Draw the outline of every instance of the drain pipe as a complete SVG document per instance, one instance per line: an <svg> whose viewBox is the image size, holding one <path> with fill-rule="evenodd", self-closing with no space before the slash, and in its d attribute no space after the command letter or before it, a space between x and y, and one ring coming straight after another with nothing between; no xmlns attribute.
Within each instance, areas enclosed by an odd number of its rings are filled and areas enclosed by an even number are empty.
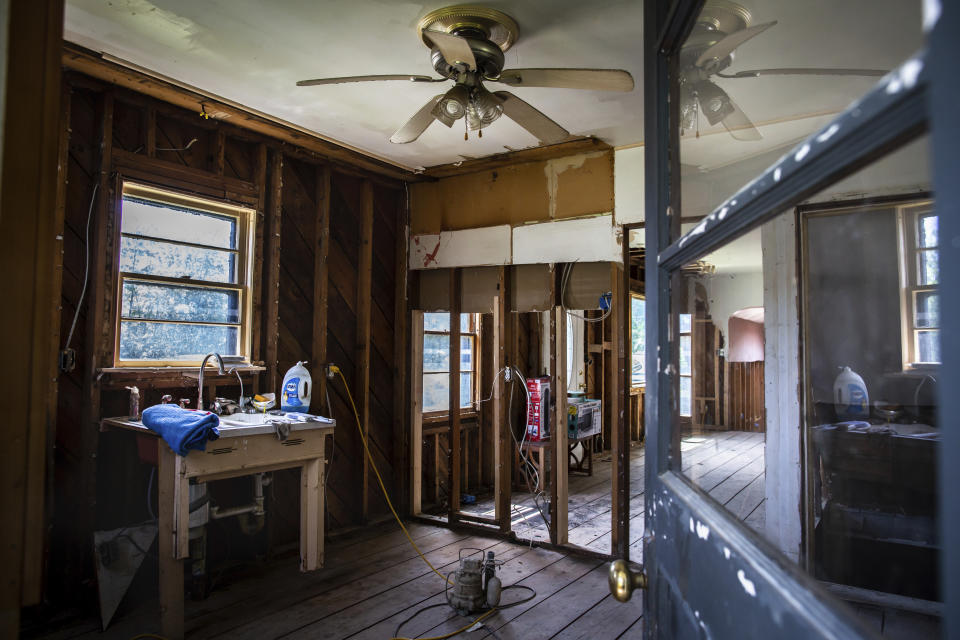
<svg viewBox="0 0 960 640"><path fill-rule="evenodd" d="M240 516L238 523L242 531L249 536L261 531L265 521L264 496L263 487L269 483L270 479L266 478L264 473L254 474L254 501L250 504L233 507L223 508L215 506L210 509L210 517L217 520L231 517Z"/></svg>

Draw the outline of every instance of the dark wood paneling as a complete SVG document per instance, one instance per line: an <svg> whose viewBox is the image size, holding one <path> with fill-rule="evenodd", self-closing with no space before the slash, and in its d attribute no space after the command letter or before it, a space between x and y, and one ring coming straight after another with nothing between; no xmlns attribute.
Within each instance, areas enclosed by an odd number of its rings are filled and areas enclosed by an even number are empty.
<svg viewBox="0 0 960 640"><path fill-rule="evenodd" d="M114 184L108 178L117 168L155 184L201 195L248 203L258 208L254 304L254 354L271 361L253 388L277 393L284 372L298 360L312 360L318 338L326 341L325 361L339 365L353 393L357 393L357 302L363 171L327 166L324 159L222 122L200 120L196 114L128 91L114 89L77 73L69 73L69 143L67 150L60 330L65 341L83 289L86 256L87 214L94 183L101 182L99 195L109 201ZM54 505L48 566L56 568L56 580L48 576L47 598L55 602L96 606L92 552L92 531L128 525L147 519L145 496L151 467L139 461L130 439L112 434L97 439L94 424L101 416L125 413L126 392L100 389L92 372L112 359L112 326L97 325L99 350L93 353L91 310L113 313L114 266L108 257L95 272L96 256L92 254L90 282L71 345L77 352L78 368L60 376L53 476ZM373 179L373 221L370 299L369 433L372 456L395 502L406 459L396 456L397 424L395 391L397 287L398 234L404 233L405 191ZM379 486L371 481L365 497L362 491L363 451L349 397L339 378L327 384L330 403L318 384L313 406L337 420L327 492L327 529L332 530L363 524L362 502L369 501L371 519L388 514ZM269 533L211 555L211 561L236 560L271 551L265 544L283 545L298 540L298 479L280 471L267 498ZM248 480L211 484L213 501L238 504L249 497ZM141 407L158 403L162 394L195 398L197 390L144 384ZM96 244L98 220L112 239L113 206L106 201L95 207L89 237ZM316 309L316 273L326 268L327 295L323 309ZM329 202L329 235L319 230L324 198ZM225 529L211 528L210 545L221 545ZM105 138L114 152L101 173ZM318 237L326 243L327 259L318 261ZM317 319L325 320L324 337L315 336ZM221 388L220 395L237 396L240 388ZM112 103L112 118L105 118L104 104ZM329 188L317 182L329 173Z"/></svg>

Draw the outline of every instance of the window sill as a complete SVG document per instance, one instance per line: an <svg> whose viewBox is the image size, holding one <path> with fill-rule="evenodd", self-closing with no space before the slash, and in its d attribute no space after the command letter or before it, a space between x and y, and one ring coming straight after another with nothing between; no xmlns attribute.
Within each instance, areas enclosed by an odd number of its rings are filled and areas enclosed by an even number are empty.
<svg viewBox="0 0 960 640"><path fill-rule="evenodd" d="M133 383L142 388L181 387L196 385L199 375L199 365L194 366L164 366L150 367L138 366L101 368L97 370L97 379L103 389L123 388ZM237 384L237 375L250 376L266 371L266 367L252 364L245 364L235 366L235 372L230 370L234 367L227 367L229 373L220 375L217 370L208 366L204 372L204 382L212 384Z"/></svg>
<svg viewBox="0 0 960 640"><path fill-rule="evenodd" d="M422 418L423 424L436 424L447 423L449 420L449 416L448 411L431 415L424 414ZM472 410L462 410L459 414L461 421L468 420L475 420L479 418L479 413L471 409Z"/></svg>

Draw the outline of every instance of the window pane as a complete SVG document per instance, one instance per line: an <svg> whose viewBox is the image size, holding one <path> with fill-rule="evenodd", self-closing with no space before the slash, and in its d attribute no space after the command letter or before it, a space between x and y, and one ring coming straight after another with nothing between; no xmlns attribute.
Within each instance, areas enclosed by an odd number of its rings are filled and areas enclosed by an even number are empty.
<svg viewBox="0 0 960 640"><path fill-rule="evenodd" d="M918 331L916 348L918 357L918 362L927 363L937 363L941 362L939 334L939 330L931 330L927 331Z"/></svg>
<svg viewBox="0 0 960 640"><path fill-rule="evenodd" d="M424 337L423 372L444 372L449 371L450 367L449 353L450 351L450 338L446 335L426 334Z"/></svg>
<svg viewBox="0 0 960 640"><path fill-rule="evenodd" d="M449 313L424 313L424 331L449 331L450 329Z"/></svg>
<svg viewBox="0 0 960 640"><path fill-rule="evenodd" d="M682 335L680 338L680 359L679 370L681 375L691 375L691 336L687 335Z"/></svg>
<svg viewBox="0 0 960 640"><path fill-rule="evenodd" d="M925 248L938 247L938 219L936 215L929 214L919 217L919 246Z"/></svg>
<svg viewBox="0 0 960 640"><path fill-rule="evenodd" d="M125 272L228 283L237 283L236 254L214 249L206 249L127 237L121 237L120 270Z"/></svg>
<svg viewBox="0 0 960 640"><path fill-rule="evenodd" d="M692 386L690 377L680 377L680 416L691 416L692 413L691 408L691 397L692 395L691 390Z"/></svg>
<svg viewBox="0 0 960 640"><path fill-rule="evenodd" d="M472 407L473 397L473 373L461 373L460 392L460 404L461 408L468 408Z"/></svg>
<svg viewBox="0 0 960 640"><path fill-rule="evenodd" d="M795 75L767 73L751 77L751 71L790 68L847 68L894 69L923 46L921 2L895 2L788 3L761 1L742 3L749 11L735 19L727 2L706 2L677 59L676 73L671 80L676 94L680 138L679 163L694 170L682 172L679 183L684 218L710 214L758 174L783 156L796 142L829 125L834 116L873 88L880 78L867 75L853 75L840 78L826 74ZM726 50L720 58L700 60L710 46L737 32L776 19L771 27L744 40L731 52ZM842 46L817 46L836 25L843 25ZM844 193L868 191L861 185L851 185ZM683 232L694 226L683 225ZM877 37L882 33L897 36Z"/></svg>
<svg viewBox="0 0 960 640"><path fill-rule="evenodd" d="M461 332L471 332L471 324L472 314L467 314L463 313L465 314L460 314L460 328Z"/></svg>
<svg viewBox="0 0 960 640"><path fill-rule="evenodd" d="M681 334L685 333L689 333L692 331L691 314L680 314L679 321L679 330Z"/></svg>
<svg viewBox="0 0 960 640"><path fill-rule="evenodd" d="M200 361L207 353L215 352L225 355L240 355L239 342L239 327L202 325L188 325L132 321L122 321L120 329L120 360L187 360Z"/></svg>
<svg viewBox="0 0 960 640"><path fill-rule="evenodd" d="M643 384L645 381L645 300L634 296L631 300L631 330L632 352L632 380L633 384Z"/></svg>
<svg viewBox="0 0 960 640"><path fill-rule="evenodd" d="M474 363L473 358L473 337L461 337L461 350L460 371L472 371Z"/></svg>
<svg viewBox="0 0 960 640"><path fill-rule="evenodd" d="M159 284L127 280L123 282L122 301L122 317L127 318L205 322L240 323L240 294L236 291L207 288Z"/></svg>
<svg viewBox="0 0 960 640"><path fill-rule="evenodd" d="M177 207L131 197L123 197L121 231L125 233L141 235L230 249L237 249L237 222L236 218Z"/></svg>
<svg viewBox="0 0 960 640"><path fill-rule="evenodd" d="M449 404L449 375L445 373L441 374L430 374L428 373L423 376L423 412L443 411L448 410Z"/></svg>
<svg viewBox="0 0 960 640"><path fill-rule="evenodd" d="M939 280L939 269L938 250L925 250L919 252L919 258L920 264L919 275L920 285L931 285L938 284Z"/></svg>
<svg viewBox="0 0 960 640"><path fill-rule="evenodd" d="M916 305L915 326L918 328L938 328L940 324L939 296L937 292L933 291L916 292Z"/></svg>

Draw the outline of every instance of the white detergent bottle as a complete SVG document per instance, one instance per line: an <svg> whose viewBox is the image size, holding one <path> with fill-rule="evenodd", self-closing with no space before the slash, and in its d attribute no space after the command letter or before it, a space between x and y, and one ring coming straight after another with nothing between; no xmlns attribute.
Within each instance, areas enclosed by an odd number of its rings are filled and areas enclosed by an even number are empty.
<svg viewBox="0 0 960 640"><path fill-rule="evenodd" d="M290 368L285 374L281 391L281 410L287 412L308 412L311 400L312 384L312 379L308 370L303 366L308 361L299 361L296 365Z"/></svg>
<svg viewBox="0 0 960 640"><path fill-rule="evenodd" d="M869 417L869 400L866 386L861 376L854 372L845 365L834 381L834 395L837 417L842 420L848 420L865 419Z"/></svg>

